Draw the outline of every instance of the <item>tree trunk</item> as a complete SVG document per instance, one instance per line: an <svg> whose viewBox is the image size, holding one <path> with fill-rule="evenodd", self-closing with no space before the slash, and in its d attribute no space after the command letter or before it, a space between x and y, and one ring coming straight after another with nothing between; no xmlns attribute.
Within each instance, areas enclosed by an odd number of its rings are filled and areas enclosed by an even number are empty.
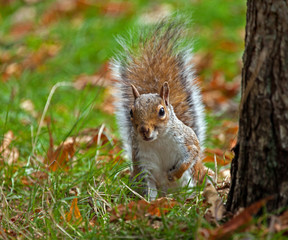
<svg viewBox="0 0 288 240"><path fill-rule="evenodd" d="M232 162L231 169L231 185L227 203L227 209L234 212L241 207L246 207L255 202L268 196L273 196L273 199L267 203L267 207L268 211L272 211L288 205L288 0L248 0L247 5L247 9L245 45L245 50L243 58L242 83L242 97L240 107L238 142L235 148L235 156Z"/></svg>

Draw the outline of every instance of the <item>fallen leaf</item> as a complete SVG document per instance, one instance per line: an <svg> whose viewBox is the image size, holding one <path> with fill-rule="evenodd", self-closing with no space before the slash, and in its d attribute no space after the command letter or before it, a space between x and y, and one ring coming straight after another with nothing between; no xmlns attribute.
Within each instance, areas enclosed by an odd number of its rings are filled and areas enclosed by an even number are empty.
<svg viewBox="0 0 288 240"><path fill-rule="evenodd" d="M8 163L8 165L11 165L17 161L19 157L19 153L18 149L14 147L10 148L9 147L14 137L14 135L12 131L10 130L5 134L1 145L0 146L0 161L4 161Z"/></svg>
<svg viewBox="0 0 288 240"><path fill-rule="evenodd" d="M25 176L21 178L21 180L22 184L27 186L32 185L37 183L38 184L42 183L44 179L45 180L48 179L48 174L45 172L41 171L38 171L34 172L28 176Z"/></svg>
<svg viewBox="0 0 288 240"><path fill-rule="evenodd" d="M199 75L203 70L211 68L213 61L213 56L211 52L197 52L193 57L191 61L192 61L193 67L194 65L196 70Z"/></svg>
<svg viewBox="0 0 288 240"><path fill-rule="evenodd" d="M267 201L271 199L271 197L270 197L263 199L253 204L246 208L236 216L223 225L215 229L204 231L207 238L208 239L212 240L228 238L230 236L234 233L241 228L242 231L245 230L251 221L253 217L253 215L257 213L261 207L265 205Z"/></svg>
<svg viewBox="0 0 288 240"><path fill-rule="evenodd" d="M175 200L164 197L160 198L159 198L151 202L149 207L148 209L148 213L153 216L157 216L159 217L163 214L167 214L177 203Z"/></svg>
<svg viewBox="0 0 288 240"><path fill-rule="evenodd" d="M48 59L54 56L58 53L61 48L61 46L57 44L48 44L44 43L46 44L42 44L38 51L33 52L33 53L28 56L23 60L22 65L23 69L34 69L42 64Z"/></svg>
<svg viewBox="0 0 288 240"><path fill-rule="evenodd" d="M14 76L19 77L22 72L23 69L20 63L9 63L6 68L4 68L2 75L3 80L6 81L12 76Z"/></svg>
<svg viewBox="0 0 288 240"><path fill-rule="evenodd" d="M79 14L79 12L84 10L88 8L92 9L92 7L96 7L100 4L94 3L92 2L94 1L82 0L57 0L46 10L42 16L41 20L42 24L47 25L48 25L55 22L60 18L64 16L71 16Z"/></svg>
<svg viewBox="0 0 288 240"><path fill-rule="evenodd" d="M12 26L10 30L10 34L15 38L20 38L26 35L30 32L34 30L35 24L32 22L20 22L22 23L17 23Z"/></svg>
<svg viewBox="0 0 288 240"><path fill-rule="evenodd" d="M69 167L68 163L70 159L74 156L75 152L75 141L71 139L67 139L69 140L64 142L54 151L54 146L53 139L48 123L49 140L50 138L49 148L47 153L46 164L47 164L50 171L55 171L59 169L66 171L68 171Z"/></svg>
<svg viewBox="0 0 288 240"><path fill-rule="evenodd" d="M10 58L10 62L4 65L5 66L3 70L2 77L4 81L6 81L12 76L19 77L22 72L27 69L32 69L32 70L40 66L48 59L56 55L61 48L62 47L58 44L54 43L53 44L49 44L43 43L39 49L39 50L33 52L29 52L25 47L19 47L19 48L16 55L11 60Z"/></svg>
<svg viewBox="0 0 288 240"><path fill-rule="evenodd" d="M32 117L36 118L38 115L36 111L35 112L35 108L33 102L29 99L24 99L26 100L22 100L20 104L20 108L27 112L31 114Z"/></svg>
<svg viewBox="0 0 288 240"><path fill-rule="evenodd" d="M234 112L238 110L238 104L234 103L231 99L237 95L239 93L241 84L241 77L235 77L232 82L231 80L230 82L226 81L225 77L223 72L219 71L215 71L209 81L209 84L202 84L202 90L203 100L205 104L208 108L212 109L215 111L219 111Z"/></svg>
<svg viewBox="0 0 288 240"><path fill-rule="evenodd" d="M163 197L155 200L150 203L144 200L140 200L136 202L134 201L131 202L126 205L122 204L119 205L110 211L111 215L110 216L110 222L112 222L116 221L120 219L124 219L125 221L130 220L140 219L151 216L155 216L159 217L163 214L166 214L178 203L174 200Z"/></svg>
<svg viewBox="0 0 288 240"><path fill-rule="evenodd" d="M215 188L211 183L208 183L205 188L203 194L203 195L209 204L211 204L211 207L209 207L204 217L207 219L208 217L210 222L214 221L215 222L220 221L223 217L223 216L226 211L225 207L224 207L222 199L219 196L216 189Z"/></svg>
<svg viewBox="0 0 288 240"><path fill-rule="evenodd" d="M205 157L203 160L203 162L215 162L214 157L215 154L216 156L218 166L219 165L224 166L231 163L232 160L234 155L231 151L223 151L223 150L218 148L212 149L207 148L205 151L206 156Z"/></svg>
<svg viewBox="0 0 288 240"><path fill-rule="evenodd" d="M78 198L74 198L72 201L71 206L69 212L68 211L65 215L66 219L66 221L71 223L79 225L77 224L80 224L83 220L83 219L81 215L80 211L78 207Z"/></svg>
<svg viewBox="0 0 288 240"><path fill-rule="evenodd" d="M82 148L81 152L82 152L92 147L98 147L98 149L96 153L96 158L98 162L97 166L101 167L101 161L104 165L107 161L111 161L114 163L112 164L120 163L124 161L120 153L123 150L121 149L119 140L114 137L111 133L105 126L98 128L90 129L85 129L79 133L77 137L74 138L77 145L85 145ZM106 153L102 155L101 154L102 152Z"/></svg>
<svg viewBox="0 0 288 240"><path fill-rule="evenodd" d="M115 81L112 77L111 74L111 72L109 66L109 62L107 62L102 65L102 67L93 75L80 75L74 82L74 87L79 90L84 89L87 85L92 86L109 87L111 87Z"/></svg>
<svg viewBox="0 0 288 240"><path fill-rule="evenodd" d="M109 2L102 4L100 4L100 12L105 15L108 15L113 17L117 17L123 15L127 15L131 13L133 8L133 6L131 2L110 2L109 0Z"/></svg>

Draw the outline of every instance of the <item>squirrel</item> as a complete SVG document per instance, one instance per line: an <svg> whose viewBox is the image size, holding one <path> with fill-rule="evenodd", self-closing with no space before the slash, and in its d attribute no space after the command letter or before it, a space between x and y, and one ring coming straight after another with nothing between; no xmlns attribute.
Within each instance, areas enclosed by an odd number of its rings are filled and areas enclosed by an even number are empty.
<svg viewBox="0 0 288 240"><path fill-rule="evenodd" d="M201 161L205 138L206 125L202 100L191 63L191 49L181 48L183 41L184 25L166 19L161 21L150 31L144 36L140 34L139 43L131 47L126 46L122 40L120 42L125 50L119 58L113 60L111 69L116 82L115 98L116 116L122 141L128 157L132 162L131 178L144 181L144 189L143 194L148 195L149 200L153 200L159 195L164 196L171 190L186 186L193 187L202 182L207 172Z"/></svg>

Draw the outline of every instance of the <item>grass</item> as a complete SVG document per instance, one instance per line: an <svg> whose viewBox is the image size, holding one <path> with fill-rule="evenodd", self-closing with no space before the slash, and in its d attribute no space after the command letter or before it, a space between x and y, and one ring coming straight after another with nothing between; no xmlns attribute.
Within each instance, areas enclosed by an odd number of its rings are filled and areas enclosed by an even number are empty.
<svg viewBox="0 0 288 240"><path fill-rule="evenodd" d="M114 116L104 111L102 102L108 97L105 88L97 86L89 86L81 90L68 86L58 88L51 99L41 130L37 136L40 119L49 94L53 86L59 82L73 82L81 75L94 75L114 55L118 48L115 38L118 34L123 35L137 23L145 13L165 9L192 14L195 43L195 51L201 54L210 54L213 61L199 72L204 85L210 82L215 71L220 71L228 82L240 74L240 60L243 49L243 33L245 17L245 4L241 1L233 2L226 0L212 2L207 0L197 1L168 1L155 3L139 0L131 2L122 2L122 6L114 2L100 3L87 7L80 5L71 10L67 9L55 10L56 1L36 1L32 4L27 1L12 1L8 4L1 3L0 27L0 60L1 64L0 73L0 143L9 130L13 132L14 137L8 148L11 154L13 148L19 152L19 157L13 163L8 163L8 157L2 150L0 157L0 236L6 239L98 239L123 238L150 239L201 238L201 229L214 229L214 225L205 220L204 216L207 206L201 194L201 189L194 189L196 197L189 201L184 201L187 189L179 189L180 193L172 195L179 203L166 214L138 217L134 220L125 220L125 216L121 216L115 221L109 221L114 209L137 200L131 193L129 179L126 169L130 164L121 156L120 145ZM79 141L75 147L76 151L66 164L69 168L67 172L60 168L56 171L50 171L45 162L49 148L49 137L48 122L54 143L54 149L71 136L95 137L93 130L104 123L106 127L104 133L112 139L101 146L94 141L92 146ZM216 113L211 109L207 111L209 126L208 136L212 136L215 127L221 126L221 121L229 117L222 113ZM27 26L33 28L22 35L14 29L19 25L21 29L26 28L14 19L25 16L20 11L26 8L33 12ZM246 237L255 238L268 236L265 231L257 232L252 230L248 233L234 234L235 239ZM69 220L67 215L75 198L82 218L77 217L77 209L73 209L73 217ZM212 137L208 137L207 146L213 148L222 146ZM31 100L33 111L23 107L23 101Z"/></svg>

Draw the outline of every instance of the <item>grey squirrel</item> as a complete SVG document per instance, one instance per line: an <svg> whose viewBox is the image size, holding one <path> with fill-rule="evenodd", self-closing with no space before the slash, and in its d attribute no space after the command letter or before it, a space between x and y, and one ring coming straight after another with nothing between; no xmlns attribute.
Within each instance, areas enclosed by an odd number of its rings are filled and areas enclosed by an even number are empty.
<svg viewBox="0 0 288 240"><path fill-rule="evenodd" d="M114 60L111 67L114 78L117 80L115 96L116 116L125 151L132 162L132 168L131 176L144 181L145 187L144 194L148 195L150 200L154 200L158 195L165 195L169 190L188 185L192 187L203 181L206 171L201 161L205 138L206 125L202 100L199 88L196 83L193 69L191 65L191 50L181 47L185 27L177 22L166 20L160 22L144 36L140 36L140 41L134 46L128 47L122 40L124 50L121 56Z"/></svg>

